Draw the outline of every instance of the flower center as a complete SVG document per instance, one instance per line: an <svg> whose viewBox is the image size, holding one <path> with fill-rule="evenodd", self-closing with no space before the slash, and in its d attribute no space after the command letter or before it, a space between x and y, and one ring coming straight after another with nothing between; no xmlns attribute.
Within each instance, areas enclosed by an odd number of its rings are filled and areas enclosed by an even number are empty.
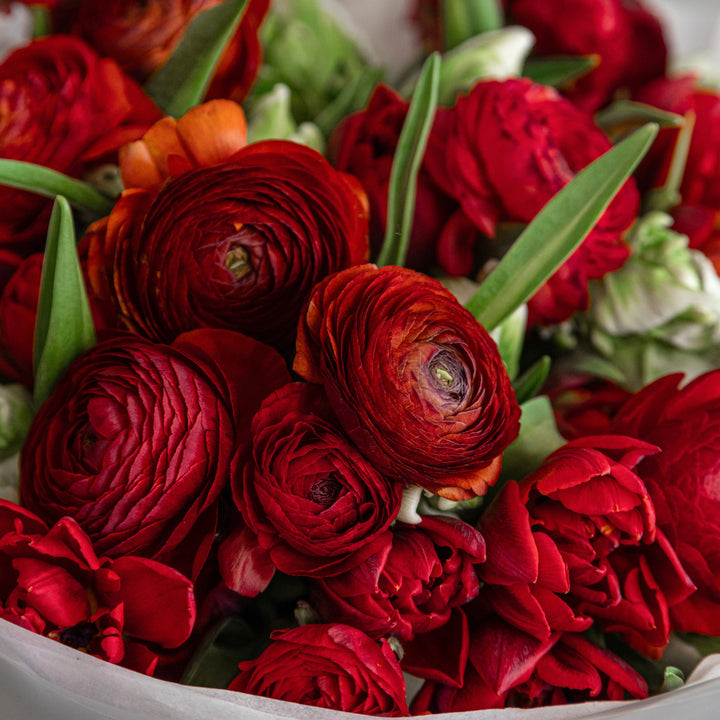
<svg viewBox="0 0 720 720"><path fill-rule="evenodd" d="M340 494L342 487L339 482L332 478L323 478L312 485L308 493L307 498L313 502L326 507L332 505Z"/></svg>
<svg viewBox="0 0 720 720"><path fill-rule="evenodd" d="M231 248L225 257L224 264L237 280L241 280L252 271L252 266L249 254L245 248L239 244Z"/></svg>
<svg viewBox="0 0 720 720"><path fill-rule="evenodd" d="M444 395L450 397L456 401L462 400L467 392L467 383L465 369L459 359L447 352L440 352L432 359L428 367L429 373L433 386Z"/></svg>
<svg viewBox="0 0 720 720"><path fill-rule="evenodd" d="M81 622L76 625L58 632L57 637L58 641L66 645L75 649L85 649L96 635L98 631L96 626L92 623L88 622Z"/></svg>

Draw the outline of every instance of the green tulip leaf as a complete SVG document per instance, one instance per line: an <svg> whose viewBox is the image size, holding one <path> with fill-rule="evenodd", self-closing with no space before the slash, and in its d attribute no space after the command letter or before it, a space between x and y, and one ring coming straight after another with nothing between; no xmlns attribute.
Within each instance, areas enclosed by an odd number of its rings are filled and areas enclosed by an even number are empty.
<svg viewBox="0 0 720 720"><path fill-rule="evenodd" d="M552 198L521 234L468 303L466 307L488 331L497 326L521 304L530 298L583 241L647 151L658 131L658 125L650 123L641 128L585 168L566 186Z"/></svg>
<svg viewBox="0 0 720 720"><path fill-rule="evenodd" d="M407 255L415 205L417 177L436 110L441 62L439 53L433 53L426 61L415 89L405 122L403 126L393 160L389 184L388 195L387 225L383 243L377 262L378 265L403 265Z"/></svg>
<svg viewBox="0 0 720 720"><path fill-rule="evenodd" d="M239 24L248 0L228 0L201 12L190 22L178 45L169 59L145 84L144 89L167 114L177 118L183 116L188 110L202 101L221 56Z"/></svg>
<svg viewBox="0 0 720 720"><path fill-rule="evenodd" d="M485 32L500 29L504 24L502 4L499 0L442 0L442 5L445 48L449 50L456 47L469 38Z"/></svg>
<svg viewBox="0 0 720 720"><path fill-rule="evenodd" d="M108 215L113 207L113 201L85 182L70 177L46 167L27 162L7 159L0 159L0 184L52 198L62 194L76 208L88 210L100 216Z"/></svg>
<svg viewBox="0 0 720 720"><path fill-rule="evenodd" d="M638 126L648 122L656 123L661 127L676 127L682 125L684 121L683 116L656 108L650 105L626 100L621 100L614 103L596 115L596 122L605 129L611 129L614 124L633 124Z"/></svg>
<svg viewBox="0 0 720 720"><path fill-rule="evenodd" d="M513 386L518 403L522 404L535 397L542 387L549 373L551 366L551 358L548 356L543 356L518 378L514 381Z"/></svg>
<svg viewBox="0 0 720 720"><path fill-rule="evenodd" d="M522 304L510 315L504 321L493 334L496 338L497 346L511 381L515 379L518 373L521 355L523 347L527 322L527 306Z"/></svg>
<svg viewBox="0 0 720 720"><path fill-rule="evenodd" d="M534 58L526 63L522 75L536 83L559 88L563 87L593 70L599 64L599 57L592 55L587 56L565 56L542 58Z"/></svg>
<svg viewBox="0 0 720 720"><path fill-rule="evenodd" d="M35 403L38 408L50 395L60 377L75 358L95 344L95 331L76 248L72 213L66 198L57 196L50 220L42 274L34 343L34 369L35 373L34 394Z"/></svg>

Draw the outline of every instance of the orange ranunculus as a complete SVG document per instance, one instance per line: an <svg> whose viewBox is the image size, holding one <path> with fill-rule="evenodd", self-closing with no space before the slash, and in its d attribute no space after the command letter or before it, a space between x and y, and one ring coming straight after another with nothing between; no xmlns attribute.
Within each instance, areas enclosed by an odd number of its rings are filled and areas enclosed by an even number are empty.
<svg viewBox="0 0 720 720"><path fill-rule="evenodd" d="M165 180L198 167L206 167L225 161L238 150L245 146L247 141L246 121L242 108L233 101L218 99L192 108L179 120L167 116L153 125L140 140L128 144L120 150L120 169L125 187L156 191Z"/></svg>

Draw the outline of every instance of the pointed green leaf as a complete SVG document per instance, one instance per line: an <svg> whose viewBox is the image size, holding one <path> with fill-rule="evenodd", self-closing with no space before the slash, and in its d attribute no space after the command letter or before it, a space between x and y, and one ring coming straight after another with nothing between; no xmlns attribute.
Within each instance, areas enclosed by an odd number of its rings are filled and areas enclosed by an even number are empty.
<svg viewBox="0 0 720 720"><path fill-rule="evenodd" d="M537 58L528 61L525 65L523 72L524 76L539 84L560 88L579 78L593 70L599 64L599 57L592 55L587 56L577 56Z"/></svg>
<svg viewBox="0 0 720 720"><path fill-rule="evenodd" d="M497 0L442 0L443 23L445 38L445 45L446 51L452 49L471 37L489 31L500 29L504 23L502 4Z"/></svg>
<svg viewBox="0 0 720 720"><path fill-rule="evenodd" d="M201 12L191 21L171 57L147 82L144 89L167 114L177 118L183 116L189 109L202 101L217 64L240 22L247 0L228 0Z"/></svg>
<svg viewBox="0 0 720 720"><path fill-rule="evenodd" d="M387 225L383 244L377 261L378 265L403 265L407 255L414 211L418 170L422 160L436 110L441 62L439 53L433 53L426 61L415 89L408 113L399 138L393 161L389 184L388 195Z"/></svg>
<svg viewBox="0 0 720 720"><path fill-rule="evenodd" d="M621 100L614 103L596 115L596 122L606 130L617 124L625 125L630 124L638 126L648 122L655 122L661 127L676 127L683 124L683 116L645 104L626 100Z"/></svg>
<svg viewBox="0 0 720 720"><path fill-rule="evenodd" d="M658 131L658 125L648 124L631 135L580 172L572 181L553 197L522 233L466 306L469 310L487 330L493 329L521 304L529 299L583 241L647 151Z"/></svg>
<svg viewBox="0 0 720 720"><path fill-rule="evenodd" d="M35 332L34 353L35 382L34 387L35 404L39 407L50 395L57 381L72 361L80 354L95 344L95 333L92 318L76 248L72 214L65 197L57 196L51 217L43 265L40 294Z"/></svg>
<svg viewBox="0 0 720 720"><path fill-rule="evenodd" d="M113 201L88 184L79 180L71 178L61 173L43 166L21 161L5 159L0 159L0 184L52 198L62 194L73 206L91 211L101 216L108 215L113 206Z"/></svg>
<svg viewBox="0 0 720 720"><path fill-rule="evenodd" d="M510 379L514 380L518 373L527 322L527 306L523 303L510 315L504 321L493 334L493 338L497 336L496 342Z"/></svg>
<svg viewBox="0 0 720 720"><path fill-rule="evenodd" d="M549 373L551 366L551 360L549 356L543 356L536 362L512 384L516 395L517 401L521 404L530 400L540 391Z"/></svg>
<svg viewBox="0 0 720 720"><path fill-rule="evenodd" d="M510 479L519 480L525 477L537 468L546 457L560 447L566 442L557 429L551 404L547 396L538 396L521 405L520 433L517 439L508 447L503 455L501 480L505 481Z"/></svg>

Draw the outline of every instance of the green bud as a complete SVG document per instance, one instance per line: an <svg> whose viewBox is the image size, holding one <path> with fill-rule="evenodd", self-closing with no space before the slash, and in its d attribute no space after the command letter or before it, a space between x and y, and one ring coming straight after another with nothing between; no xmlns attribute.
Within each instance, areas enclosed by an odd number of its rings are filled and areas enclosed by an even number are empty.
<svg viewBox="0 0 720 720"><path fill-rule="evenodd" d="M325 142L322 133L313 123L305 122L298 126L292 115L291 106L291 94L290 87L279 82L270 92L259 97L247 107L248 127L248 142L252 143L268 139L284 139L305 144L323 153Z"/></svg>
<svg viewBox="0 0 720 720"><path fill-rule="evenodd" d="M343 107L337 111L341 117L363 106L371 88L360 80L367 70L365 55L335 17L324 9L319 0L276 0L263 26L262 37L265 50L264 62L252 94L253 99L273 91L279 82L289 87L291 115L297 122L314 121L322 111L333 104L342 96ZM320 127L325 133L332 127Z"/></svg>
<svg viewBox="0 0 720 720"><path fill-rule="evenodd" d="M720 280L712 264L702 253L688 248L688 238L669 229L673 220L665 213L654 211L639 220L629 239L634 254L620 270L591 285L592 303L586 318L592 343L597 351L611 360L622 372L628 385L640 387L662 375L677 371L685 371L689 379L716 366L720 352Z"/></svg>

